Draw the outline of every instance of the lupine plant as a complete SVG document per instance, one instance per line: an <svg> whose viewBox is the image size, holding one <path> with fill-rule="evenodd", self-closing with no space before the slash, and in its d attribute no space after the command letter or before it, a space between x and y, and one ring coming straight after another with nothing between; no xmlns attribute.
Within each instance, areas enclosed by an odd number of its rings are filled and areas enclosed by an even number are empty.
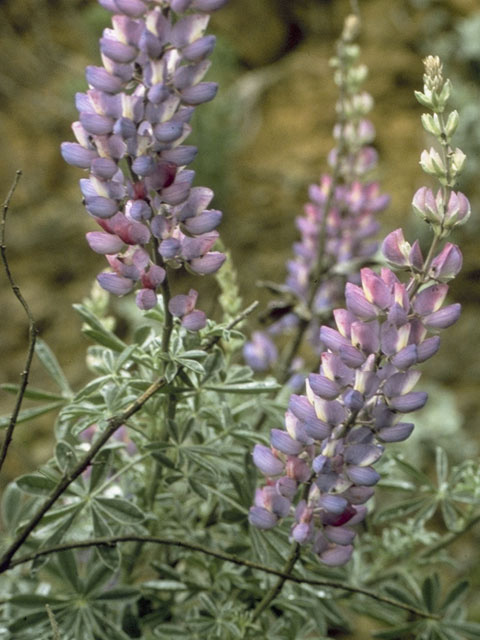
<svg viewBox="0 0 480 640"><path fill-rule="evenodd" d="M462 268L462 252L447 238L470 217L469 200L455 188L466 157L451 143L460 116L446 109L451 87L436 56L425 59L424 88L415 95L426 111L421 124L438 145L422 152L420 165L439 187L423 186L413 195L413 210L431 229L430 245L407 241L401 228L386 235L378 255L371 236L379 229L375 216L388 202L367 174L376 161L371 125L364 119L372 100L359 89L366 76L355 40L360 24L358 14L347 17L333 63L339 91L335 149L329 157L332 173L310 189L311 203L298 223L302 238L288 267L285 290L293 301L279 326L295 326L276 378L260 378L242 362L243 326L257 305L243 306L235 270L215 231L222 214L209 206L214 192L194 184L194 172L187 168L197 150L185 142L194 108L215 97L216 84L203 80L216 39L206 32L210 12L221 8L226 0L98 0L113 16L100 41L102 65L87 67L87 91L76 96L79 120L72 125L77 142L62 143L63 159L85 172L80 184L86 211L100 228L87 234L88 245L109 261L86 299L76 306L91 344L85 357L92 377L81 389L73 390L50 348L38 336L36 320L9 267L5 241L6 218L20 177L19 171L3 208L0 245L7 280L29 318L30 338L20 385L2 385L16 396L13 412L1 420L0 470L22 423L55 412L53 457L37 471L20 476L3 489L2 508L0 639L122 640L128 638L261 639L363 638L451 640L480 638L480 622L467 619L470 593L451 543L463 540L480 520L480 468L475 459L452 459L437 445L434 475L411 464L407 450L415 422L403 417L426 405L426 392L415 390L422 365L440 349L439 333L460 318L460 304L446 302L450 282ZM216 321L197 308L197 291L171 292L171 271L184 267L197 276L215 274L223 316ZM305 378L303 394L284 387L304 334L308 337L319 366ZM136 293L130 342L119 337L108 305L111 294L131 299ZM257 334L245 347L246 359L258 370L277 359L274 343ZM52 392L30 386L28 374L36 356L58 389ZM24 398L41 403L22 409ZM403 498L385 500L388 490Z"/></svg>
<svg viewBox="0 0 480 640"><path fill-rule="evenodd" d="M302 364L295 356L305 334L311 347L319 356L322 345L319 334L319 325L330 320L333 309L341 303L345 280L358 281L359 268L377 251L377 243L372 239L380 228L376 216L388 205L389 195L380 193L379 183L370 179L377 162L377 153L372 144L376 135L373 124L365 117L373 106L372 96L361 89L367 75L367 67L357 63L360 51L355 42L359 25L357 18L353 14L345 23L342 35L338 42L336 54L330 62L335 71L334 79L339 89L339 98L336 105L337 119L334 129L336 144L327 158L332 172L322 176L319 184L312 184L309 188L310 201L305 207L304 216L298 217L296 223L302 239L294 244L294 258L287 262L287 277L284 285L271 287L283 296L276 301L272 310L273 321L267 332L256 331L243 348L245 360L255 371L264 371L276 366L280 378L286 381ZM278 351L272 339L286 333L292 336L278 362Z"/></svg>

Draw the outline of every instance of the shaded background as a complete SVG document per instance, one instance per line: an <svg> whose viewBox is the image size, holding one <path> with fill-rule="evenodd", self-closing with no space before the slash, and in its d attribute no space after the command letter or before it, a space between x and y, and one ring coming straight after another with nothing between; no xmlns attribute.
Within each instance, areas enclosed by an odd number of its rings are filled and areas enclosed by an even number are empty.
<svg viewBox="0 0 480 640"><path fill-rule="evenodd" d="M268 296L254 286L257 279L284 280L284 264L297 234L293 223L307 197L307 186L327 169L325 158L331 146L336 94L328 62L350 4L342 0L233 0L212 18L211 29L220 38L209 77L220 82L220 95L213 103L198 108L192 139L200 147L195 184L212 186L216 193L215 206L225 212L220 232L237 265L245 304L259 297L264 304ZM85 232L96 227L81 205L78 184L82 172L66 165L58 153L61 141L73 139L69 124L76 119L74 92L85 90L84 65L100 63L97 42L102 29L109 24L109 15L93 0L4 0L0 2L0 194L6 194L17 168L25 173L13 202L7 229L8 254L14 274L38 322L42 337L53 347L74 388L86 379L85 352L87 341L79 337L80 321L70 306L88 294L94 276L106 266L103 258L92 253L84 240ZM410 237L424 232L411 213L410 202L415 189L428 182L418 166L419 154L428 142L420 126L421 109L412 93L422 85L422 56L439 53L454 84L454 100L462 118L457 144L467 152L469 165L461 185L472 200L473 214L467 228L455 235L465 254L465 268L452 287L452 296L465 306L460 323L444 334L442 350L425 372L440 410L426 417L434 441L436 429L454 455L473 455L480 435L479 352L480 255L478 251L480 187L480 8L477 0L360 0L363 21L362 58L371 70L366 87L377 103L372 117L376 127L380 166L378 177L384 190L392 195L392 204L381 220L384 232L403 225ZM23 365L27 332L26 321L2 274L0 278L1 321L0 342L0 382L16 382ZM18 428L7 471L10 476L33 466L50 455L47 420L36 425ZM214 311L211 278L204 286L203 309ZM13 399L1 392L0 413L8 411ZM43 384L41 369L34 368L33 382ZM447 421L463 426L460 436ZM478 531L469 544L478 542Z"/></svg>

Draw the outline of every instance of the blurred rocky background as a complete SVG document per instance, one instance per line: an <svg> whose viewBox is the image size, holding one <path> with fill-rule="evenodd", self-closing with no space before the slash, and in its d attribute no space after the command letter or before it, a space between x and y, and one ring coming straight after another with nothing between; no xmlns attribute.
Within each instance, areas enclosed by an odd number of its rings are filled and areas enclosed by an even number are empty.
<svg viewBox="0 0 480 640"><path fill-rule="evenodd" d="M264 304L269 297L254 285L259 280L283 280L291 245L297 236L294 221L307 197L307 188L327 167L325 157L331 147L336 94L328 63L350 3L345 0L233 0L212 19L211 29L219 38L210 77L221 84L218 99L198 109L192 138L199 147L196 184L212 186L216 193L215 206L225 212L220 234L238 269L245 304L258 297ZM94 276L106 266L103 258L90 252L83 235L95 226L81 205L78 183L81 172L66 165L59 155L60 142L73 139L69 124L76 119L74 92L85 90L84 66L99 63L97 40L110 17L94 0L0 0L0 199L8 190L17 169L23 169L23 177L13 200L7 226L7 249L12 271L37 320L42 337L53 347L74 388L86 379L85 350L88 342L79 336L80 320L70 306L88 295ZM429 53L441 55L455 91L454 101L462 121L457 143L468 154L468 169L460 186L472 200L473 214L467 228L456 234L465 256L464 270L452 288L452 295L465 306L459 325L445 332L442 350L425 372L432 388L431 411L424 419L431 443L443 439L453 456L462 457L461 442L472 456L480 438L480 329L479 314L480 292L480 181L480 7L477 0L361 0L363 61L371 68L366 87L377 103L373 114L381 165L377 177L393 202L381 221L385 232L402 225L411 236L422 231L410 211L411 196L426 180L418 165L420 151L429 144L418 121L422 110L412 93L422 85L422 58ZM26 352L27 320L0 273L0 382L18 382ZM49 421L18 426L7 472L10 476L31 467L50 455ZM210 278L201 298L204 310L213 313L216 299ZM7 413L14 398L1 392L0 412ZM33 384L48 386L39 365L33 371Z"/></svg>

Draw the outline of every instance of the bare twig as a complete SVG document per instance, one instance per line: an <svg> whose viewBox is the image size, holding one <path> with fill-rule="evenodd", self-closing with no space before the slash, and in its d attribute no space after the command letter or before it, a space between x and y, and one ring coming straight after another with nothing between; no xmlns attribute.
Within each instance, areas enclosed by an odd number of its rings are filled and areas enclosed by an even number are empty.
<svg viewBox="0 0 480 640"><path fill-rule="evenodd" d="M227 324L226 329L227 330L233 329L237 325L249 315L253 312L258 305L258 301L255 301L251 304L239 314L231 321ZM206 350L208 350L220 341L222 336L220 334L210 338L208 342L202 347Z"/></svg>
<svg viewBox="0 0 480 640"><path fill-rule="evenodd" d="M6 221L10 203L21 177L22 171L18 170L3 206L3 211L0 226L0 251L5 271L10 287L22 306L28 318L29 330L29 340L26 359L24 368L21 374L21 383L17 393L15 403L5 435L0 452L0 471L2 468L5 460L13 437L13 433L16 426L18 417L23 401L28 384L28 380L35 349L35 344L38 331L32 314L29 307L12 275L7 257L5 238L6 232Z"/></svg>
<svg viewBox="0 0 480 640"><path fill-rule="evenodd" d="M132 534L123 535L68 542L48 548L40 549L32 553L11 561L10 568L33 561L38 558L68 550L104 546L112 547L119 543L137 541L161 545L177 547L199 552L221 560L279 577L285 581L316 586L327 587L361 595L409 612L423 618L437 619L436 615L397 601L364 588L349 585L331 580L320 580L305 578L287 573L228 553L211 549L195 543L170 538Z"/></svg>

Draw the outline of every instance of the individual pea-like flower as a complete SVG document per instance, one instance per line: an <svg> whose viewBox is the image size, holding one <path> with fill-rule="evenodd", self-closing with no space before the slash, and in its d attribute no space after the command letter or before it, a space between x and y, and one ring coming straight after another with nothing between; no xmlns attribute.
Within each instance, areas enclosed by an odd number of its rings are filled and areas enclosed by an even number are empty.
<svg viewBox="0 0 480 640"><path fill-rule="evenodd" d="M469 201L463 193L451 191L446 208L443 202L443 195L440 189L434 197L432 190L426 187L421 187L416 193L413 199L412 204L414 211L440 231L442 236L448 235L453 227L466 224L470 216L471 210Z"/></svg>
<svg viewBox="0 0 480 640"><path fill-rule="evenodd" d="M204 312L195 308L198 294L195 290L191 289L187 295L181 294L175 296L169 301L168 306L170 312L173 316L181 319L182 326L190 330L195 331L203 328L206 324L206 316Z"/></svg>
<svg viewBox="0 0 480 640"><path fill-rule="evenodd" d="M209 20L208 13L221 7L227 0L98 0L102 6L113 13L112 27L104 30L100 43L102 66L87 66L88 91L75 95L79 118L72 126L77 142L64 142L61 148L64 159L70 164L88 171L90 175L80 181L85 208L103 230L87 233L87 241L95 252L106 255L112 271L100 274L98 280L104 289L119 296L135 290L137 305L142 309L152 308L157 303L157 292L166 277L166 268L184 266L193 273L204 275L216 272L224 261L224 254L211 250L218 236L215 230L222 217L222 212L208 208L214 193L205 187L192 187L194 172L186 168L198 152L195 147L184 144L191 131L190 121L197 105L212 100L218 90L215 83L202 81L210 65L208 58L215 45L215 36L204 34ZM200 322L190 322L191 328Z"/></svg>
<svg viewBox="0 0 480 640"><path fill-rule="evenodd" d="M243 355L246 362L254 371L267 371L276 360L278 355L276 346L269 336L263 332L257 331L252 333L251 340L245 343L243 350Z"/></svg>

